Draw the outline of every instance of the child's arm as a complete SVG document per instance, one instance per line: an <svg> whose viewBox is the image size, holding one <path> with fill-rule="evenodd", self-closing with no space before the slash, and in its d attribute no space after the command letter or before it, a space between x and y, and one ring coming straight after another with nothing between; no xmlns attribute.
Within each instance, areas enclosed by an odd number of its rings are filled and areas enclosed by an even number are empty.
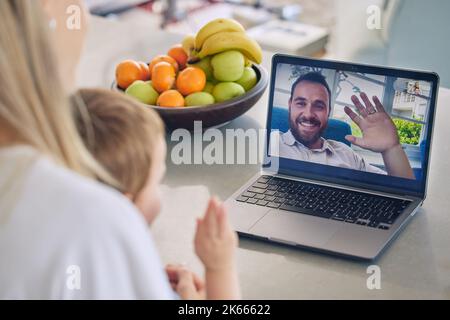
<svg viewBox="0 0 450 320"><path fill-rule="evenodd" d="M224 206L214 198L210 200L204 219L197 219L197 230L195 238L195 249L197 254L205 267L206 291L207 299L240 299L241 297L235 261L235 252L238 242L236 233L231 228Z"/></svg>

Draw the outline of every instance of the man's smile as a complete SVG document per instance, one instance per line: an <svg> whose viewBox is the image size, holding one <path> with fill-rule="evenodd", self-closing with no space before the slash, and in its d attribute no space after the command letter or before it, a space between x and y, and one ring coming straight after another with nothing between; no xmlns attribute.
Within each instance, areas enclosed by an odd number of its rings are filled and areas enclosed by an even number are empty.
<svg viewBox="0 0 450 320"><path fill-rule="evenodd" d="M299 120L301 121L297 121L297 124L302 131L312 132L320 129L320 122L316 121L306 120Z"/></svg>
<svg viewBox="0 0 450 320"><path fill-rule="evenodd" d="M308 127L314 127L318 125L312 123L306 122L301 122L300 125Z"/></svg>

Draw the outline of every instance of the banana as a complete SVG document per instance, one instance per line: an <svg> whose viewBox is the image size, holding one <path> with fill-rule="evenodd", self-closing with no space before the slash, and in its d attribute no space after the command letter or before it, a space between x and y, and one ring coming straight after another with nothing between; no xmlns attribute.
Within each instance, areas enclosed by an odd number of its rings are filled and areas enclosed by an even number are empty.
<svg viewBox="0 0 450 320"><path fill-rule="evenodd" d="M245 55L245 67L251 67L252 65L251 59L250 61Z"/></svg>
<svg viewBox="0 0 450 320"><path fill-rule="evenodd" d="M217 19L213 20L208 23L201 28L198 32L195 38L195 50L200 51L205 41L211 36L220 32L240 32L244 33L245 31L244 27L238 22L232 19L222 18Z"/></svg>
<svg viewBox="0 0 450 320"><path fill-rule="evenodd" d="M182 42L182 47L188 56L191 56L195 49L195 36L193 35L186 35Z"/></svg>
<svg viewBox="0 0 450 320"><path fill-rule="evenodd" d="M201 59L207 56L216 54L225 51L234 49L239 51L243 53L248 59L259 65L262 61L262 52L261 48L258 43L254 40L248 37L245 33L239 32L221 32L215 34L211 36L204 42L202 47L200 51L194 55L196 58Z"/></svg>

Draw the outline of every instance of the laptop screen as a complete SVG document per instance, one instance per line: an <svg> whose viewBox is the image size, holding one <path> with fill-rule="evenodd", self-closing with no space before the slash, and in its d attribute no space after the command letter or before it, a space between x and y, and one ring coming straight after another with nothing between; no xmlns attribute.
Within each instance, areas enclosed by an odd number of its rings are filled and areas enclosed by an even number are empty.
<svg viewBox="0 0 450 320"><path fill-rule="evenodd" d="M435 74L390 69L325 61L314 60L277 55L273 61L268 123L269 132L267 154L269 161L276 158L279 166L278 171L306 177L363 186L376 189L424 195L438 78Z"/></svg>

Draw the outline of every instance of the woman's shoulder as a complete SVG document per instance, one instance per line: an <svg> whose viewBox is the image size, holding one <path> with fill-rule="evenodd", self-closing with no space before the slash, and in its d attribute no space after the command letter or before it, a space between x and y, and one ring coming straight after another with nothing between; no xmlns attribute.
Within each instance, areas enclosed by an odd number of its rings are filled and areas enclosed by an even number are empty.
<svg viewBox="0 0 450 320"><path fill-rule="evenodd" d="M30 173L29 177L31 186L36 185L36 189L41 193L49 197L53 198L53 204L57 212L76 212L76 218L79 222L84 224L87 220L99 220L105 223L109 222L122 224L125 221L142 223L145 221L138 212L134 205L122 194L114 189L89 178L80 175L45 158L41 158Z"/></svg>
<svg viewBox="0 0 450 320"><path fill-rule="evenodd" d="M0 155L0 179L0 190L6 185L14 192L0 194L0 206L6 204L7 213L2 209L0 215L3 231L0 235L0 243L8 243L8 247L0 245L0 253L7 261L0 269L9 270L19 270L17 274L26 274L34 280L23 284L24 288L39 288L34 291L38 297L59 298L170 298L171 292L166 282L161 263L145 220L130 201L118 192L97 182L81 176L61 166L44 156L32 157L22 154L18 157ZM75 264L81 270L84 284L83 290L69 290L65 284L67 267ZM11 282L5 273L0 279L6 283L6 288L17 286L17 277L11 276ZM61 275L50 281L46 269ZM43 267L37 271L26 266L37 264ZM31 297L27 291L17 293L19 297ZM10 171L9 175L1 175Z"/></svg>
<svg viewBox="0 0 450 320"><path fill-rule="evenodd" d="M98 182L78 174L58 164L54 161L28 147L16 147L6 151L2 150L0 157L2 161L0 168L2 175L0 185L6 184L8 189L16 191L10 197L3 195L5 203L11 203L10 208L15 213L27 215L34 212L36 216L42 211L45 216L62 222L65 220L75 227L79 224L85 228L89 227L88 220L120 224L125 220L130 220L136 223L142 223L143 219L129 200L117 191Z"/></svg>

